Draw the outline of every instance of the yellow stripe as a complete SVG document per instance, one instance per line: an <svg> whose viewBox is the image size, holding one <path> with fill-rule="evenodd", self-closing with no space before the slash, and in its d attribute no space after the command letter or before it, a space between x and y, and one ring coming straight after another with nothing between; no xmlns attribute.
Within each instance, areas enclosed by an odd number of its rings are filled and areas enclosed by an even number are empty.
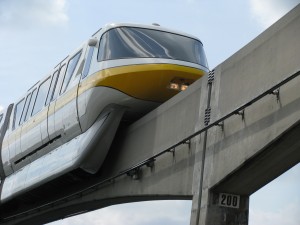
<svg viewBox="0 0 300 225"><path fill-rule="evenodd" d="M91 88L99 86L104 86L113 88L125 93L133 97L144 100L160 102L164 102L179 92L167 88L171 80L177 78L181 78L194 81L202 77L206 73L202 70L189 67L170 64L144 64L142 65L134 65L112 68L100 71L87 78L82 84L79 90L79 94Z"/></svg>
<svg viewBox="0 0 300 225"><path fill-rule="evenodd" d="M62 96L57 99L55 107L55 111L57 111L62 108L68 103L75 99L77 95L77 85L73 87L62 95Z"/></svg>

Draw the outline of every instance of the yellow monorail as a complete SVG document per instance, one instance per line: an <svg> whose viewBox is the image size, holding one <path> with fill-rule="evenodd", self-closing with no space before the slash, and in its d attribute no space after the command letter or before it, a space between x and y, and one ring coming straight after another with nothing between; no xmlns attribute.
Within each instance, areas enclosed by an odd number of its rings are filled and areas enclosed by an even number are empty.
<svg viewBox="0 0 300 225"><path fill-rule="evenodd" d="M199 39L190 35L156 26L151 26L132 24L110 24L101 29L79 48L56 66L48 75L33 86L17 101L0 113L0 173L1 181L0 185L1 203L5 202L29 191L75 169L79 169L87 173L94 174L99 170L106 156L117 129L121 121L134 121L187 87L207 73L208 69L202 43Z"/></svg>

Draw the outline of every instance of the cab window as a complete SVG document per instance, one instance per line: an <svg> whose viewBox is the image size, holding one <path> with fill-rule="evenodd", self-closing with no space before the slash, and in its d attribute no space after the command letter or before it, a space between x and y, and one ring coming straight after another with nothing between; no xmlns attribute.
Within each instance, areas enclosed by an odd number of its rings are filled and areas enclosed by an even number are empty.
<svg viewBox="0 0 300 225"><path fill-rule="evenodd" d="M208 67L202 43L198 40L183 35L156 30L142 28L128 27L117 27L119 28L110 29L102 35L98 52L98 61L112 60L117 59L144 58L158 58L179 60L199 64L207 68Z"/></svg>

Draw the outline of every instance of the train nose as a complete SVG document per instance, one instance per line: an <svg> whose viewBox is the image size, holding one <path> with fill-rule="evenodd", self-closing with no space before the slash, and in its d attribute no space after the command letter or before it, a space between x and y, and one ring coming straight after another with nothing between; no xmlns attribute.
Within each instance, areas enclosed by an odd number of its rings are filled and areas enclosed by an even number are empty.
<svg viewBox="0 0 300 225"><path fill-rule="evenodd" d="M169 64L145 64L141 65L132 65L106 69L97 73L98 81L97 86L104 86L114 88L135 98L148 101L159 102L164 102L179 92L184 90L195 81L203 76L206 72L200 69L185 66Z"/></svg>

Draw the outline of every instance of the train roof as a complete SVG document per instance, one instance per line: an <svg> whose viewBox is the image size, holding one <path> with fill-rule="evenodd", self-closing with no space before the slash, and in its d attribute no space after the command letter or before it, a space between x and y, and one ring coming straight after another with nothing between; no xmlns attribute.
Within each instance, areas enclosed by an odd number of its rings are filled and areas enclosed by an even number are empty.
<svg viewBox="0 0 300 225"><path fill-rule="evenodd" d="M108 30L119 27L133 27L150 29L163 31L177 34L195 39L201 41L199 38L190 34L176 30L171 29L158 25L160 24L154 23L150 25L149 25L134 23L111 23L104 25L104 27L99 30L95 33L95 35L101 32L102 33L106 32Z"/></svg>

